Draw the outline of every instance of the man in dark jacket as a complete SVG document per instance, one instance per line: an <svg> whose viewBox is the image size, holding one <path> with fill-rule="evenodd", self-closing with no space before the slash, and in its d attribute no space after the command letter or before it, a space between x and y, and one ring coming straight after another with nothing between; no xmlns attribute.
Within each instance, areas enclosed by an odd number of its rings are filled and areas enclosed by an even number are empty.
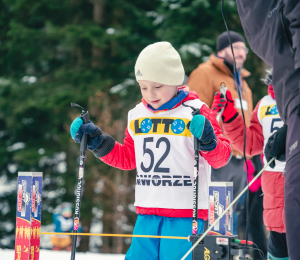
<svg viewBox="0 0 300 260"><path fill-rule="evenodd" d="M300 102L299 94L300 68L300 0L237 0L237 6L245 35L252 50L269 65L273 68L273 83L278 110L281 117L287 126L285 126L286 132L286 140L275 138L273 143L270 142L270 150L276 156L280 154L274 151L276 147L279 152L281 143L286 145L286 160L285 199L285 212L288 248L291 260L300 260L300 249L299 245L300 237L300 173L299 169L300 161L300 143L298 146L298 140L300 140L300 118L298 114L298 109ZM284 129L282 132L285 138Z"/></svg>

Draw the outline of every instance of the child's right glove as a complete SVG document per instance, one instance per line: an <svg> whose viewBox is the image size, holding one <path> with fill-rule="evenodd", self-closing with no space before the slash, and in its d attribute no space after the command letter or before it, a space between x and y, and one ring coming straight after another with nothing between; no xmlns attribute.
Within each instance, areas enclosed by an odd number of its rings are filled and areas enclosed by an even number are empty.
<svg viewBox="0 0 300 260"><path fill-rule="evenodd" d="M92 151L95 156L95 157L100 158L106 155L111 152L115 145L115 141L111 136L103 134L101 129L100 128L96 126L91 122L84 124L80 116L72 122L70 129L71 135L73 139L76 143L80 143L82 137L84 133L88 135L88 141L87 148L91 151Z"/></svg>
<svg viewBox="0 0 300 260"><path fill-rule="evenodd" d="M72 123L70 128L70 132L73 139L76 143L80 143L82 137L84 133L90 136L88 138L88 143L87 145L88 149L92 151L94 150L101 144L102 140L102 130L91 122L84 124L83 123L83 119L82 121L81 117L77 117Z"/></svg>
<svg viewBox="0 0 300 260"><path fill-rule="evenodd" d="M210 122L205 116L199 114L195 114L197 115L194 115L191 121L188 125L188 127L191 132L195 137L199 139L200 143L200 150L203 151L211 151L215 149L217 145L217 139L212 126Z"/></svg>
<svg viewBox="0 0 300 260"><path fill-rule="evenodd" d="M222 109L223 107L224 109L224 110L222 114L222 118L224 123L229 123L235 119L238 114L238 112L234 106L234 101L232 97L231 93L227 88L226 93L226 99L222 93L218 92L215 93L214 100L212 106L213 113L214 112L219 113Z"/></svg>

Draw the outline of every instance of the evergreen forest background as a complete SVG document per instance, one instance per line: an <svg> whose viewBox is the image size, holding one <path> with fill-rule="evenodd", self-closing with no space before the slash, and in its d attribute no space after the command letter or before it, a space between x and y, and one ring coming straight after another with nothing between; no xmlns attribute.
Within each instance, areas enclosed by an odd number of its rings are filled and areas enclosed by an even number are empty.
<svg viewBox="0 0 300 260"><path fill-rule="evenodd" d="M14 248L14 243L16 204L16 184L18 171L40 171L44 173L42 225L50 225L52 221L52 213L56 206L65 201L71 202L74 206L78 172L79 145L74 143L69 134L70 123L81 113L79 109L70 107L70 103L75 102L88 109L93 122L119 142L123 140L127 123L127 112L141 100L140 91L134 75L134 64L139 53L146 45L159 41L169 41L180 52L187 76L201 63L207 60L216 47L216 37L226 29L221 15L221 1L217 0L59 0L0 0L0 244L0 248ZM134 197L135 171L123 171L107 166L88 152L86 161L84 191L81 206L81 221L84 232L90 232L97 223L103 223L103 233L132 233L136 217L134 210ZM244 67L253 74L247 81L253 92L254 105L268 90L260 81L264 74L265 64L250 50ZM94 250L105 253L125 253L130 244L130 239L105 237L102 242L94 246ZM243 33L234 0L225 1L225 15L229 29ZM89 251L89 237L83 237L78 251Z"/></svg>

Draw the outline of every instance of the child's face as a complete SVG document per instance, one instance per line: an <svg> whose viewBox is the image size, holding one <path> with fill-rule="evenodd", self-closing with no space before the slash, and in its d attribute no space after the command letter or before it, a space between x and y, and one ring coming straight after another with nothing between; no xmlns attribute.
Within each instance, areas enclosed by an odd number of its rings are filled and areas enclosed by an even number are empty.
<svg viewBox="0 0 300 260"><path fill-rule="evenodd" d="M146 80L139 80L138 82L140 86L142 95L146 102L151 105L154 109L157 109L164 104L170 100L176 95L178 88L178 86L172 85L163 85L163 84L150 81Z"/></svg>

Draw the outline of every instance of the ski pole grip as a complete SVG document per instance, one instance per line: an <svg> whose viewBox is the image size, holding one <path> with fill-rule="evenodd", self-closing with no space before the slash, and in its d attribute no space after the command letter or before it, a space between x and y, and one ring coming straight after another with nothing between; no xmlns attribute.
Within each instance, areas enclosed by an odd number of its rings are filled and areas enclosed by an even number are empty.
<svg viewBox="0 0 300 260"><path fill-rule="evenodd" d="M82 119L84 123L88 123L90 119L89 116L89 112L87 111L82 111L81 116Z"/></svg>
<svg viewBox="0 0 300 260"><path fill-rule="evenodd" d="M226 92L227 88L226 85L221 85L220 87L220 91L224 96L226 99ZM224 82L224 84L225 84L225 83Z"/></svg>
<svg viewBox="0 0 300 260"><path fill-rule="evenodd" d="M222 82L220 87L220 91L222 95L223 93L225 100L226 98L226 92L227 88L224 82ZM222 110L218 113L217 117L217 121L220 122L221 116L224 111L224 108L222 108Z"/></svg>
<svg viewBox="0 0 300 260"><path fill-rule="evenodd" d="M80 149L81 153L86 152L87 148L87 137L89 137L85 134L83 134L80 145ZM84 123L88 123L89 121L89 115L88 111L84 111L84 109L81 114L81 117Z"/></svg>

